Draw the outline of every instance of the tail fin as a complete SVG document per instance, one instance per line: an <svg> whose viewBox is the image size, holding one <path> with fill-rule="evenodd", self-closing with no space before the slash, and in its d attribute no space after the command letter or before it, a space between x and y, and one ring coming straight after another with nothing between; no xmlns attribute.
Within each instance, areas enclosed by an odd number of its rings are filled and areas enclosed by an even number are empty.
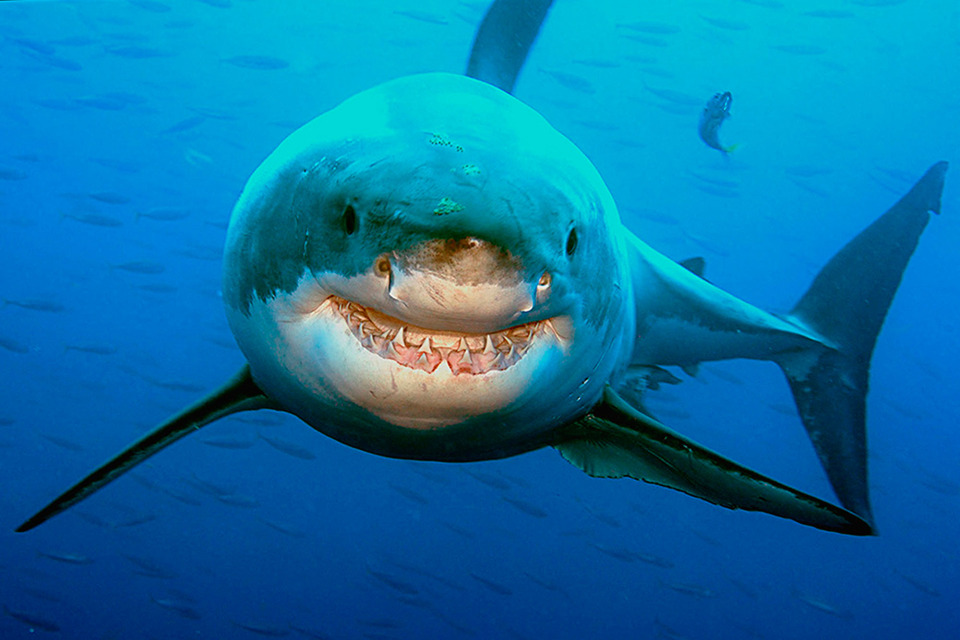
<svg viewBox="0 0 960 640"><path fill-rule="evenodd" d="M465 75L484 81L510 93L549 9L554 0L494 0L477 32Z"/></svg>
<svg viewBox="0 0 960 640"><path fill-rule="evenodd" d="M818 274L811 286L788 316L790 320L823 336L831 345L816 351L795 352L779 358L779 363L788 379L802 420L837 496L845 507L872 523L867 483L865 397L868 389L870 360L877 337L906 267L929 220L929 212L939 213L947 162L939 162L931 167L905 196L837 253Z"/></svg>

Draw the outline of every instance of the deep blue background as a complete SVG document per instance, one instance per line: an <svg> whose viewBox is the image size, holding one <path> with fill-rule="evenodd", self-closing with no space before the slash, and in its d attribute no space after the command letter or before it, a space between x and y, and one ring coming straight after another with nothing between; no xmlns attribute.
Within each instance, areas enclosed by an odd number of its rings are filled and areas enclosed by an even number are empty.
<svg viewBox="0 0 960 640"><path fill-rule="evenodd" d="M761 514L732 512L641 482L590 479L549 450L483 465L447 465L382 459L344 447L285 415L261 413L233 416L167 450L74 510L25 535L11 529L62 490L168 415L226 379L243 362L224 321L219 294L219 255L231 206L254 167L293 129L354 93L400 75L435 70L461 72L485 3L435 0L122 0L83 2L0 2L0 294L9 301L44 300L63 305L62 312L0 307L0 606L0 638L36 637L24 615L58 625L63 638L254 638L265 634L336 638L499 637L514 638L955 638L960 628L960 484L957 386L960 216L960 10L952 0L809 2L557 0L514 92L583 148L604 175L631 230L674 259L704 255L710 280L767 309L788 310L832 252L884 210L935 160L951 160L942 212L922 240L877 343L869 402L871 484L880 536L864 540L826 533ZM670 426L782 481L833 499L778 371L767 363L708 364L698 376L657 395L650 405ZM733 113L720 138L741 146L727 159L698 141L695 127L703 100L718 90L733 91ZM283 454L259 435L301 446L314 457ZM163 273L134 273L121 266L136 260ZM268 56L260 70L235 56ZM156 220L157 207L174 208L176 220Z"/></svg>

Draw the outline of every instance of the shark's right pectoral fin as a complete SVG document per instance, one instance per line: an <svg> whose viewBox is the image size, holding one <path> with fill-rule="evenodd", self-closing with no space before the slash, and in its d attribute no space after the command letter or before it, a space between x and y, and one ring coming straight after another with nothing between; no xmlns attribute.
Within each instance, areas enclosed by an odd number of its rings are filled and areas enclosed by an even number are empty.
<svg viewBox="0 0 960 640"><path fill-rule="evenodd" d="M208 424L233 413L264 408L275 408L272 402L255 383L250 373L249 366L245 366L223 386L206 397L168 420L81 480L17 528L17 532L28 531L86 498L165 447Z"/></svg>
<svg viewBox="0 0 960 640"><path fill-rule="evenodd" d="M602 402L584 418L570 427L562 440L554 445L568 461L594 477L615 478L628 477L672 488L727 508L761 511L825 530L854 535L872 535L871 525L853 513L782 484L735 463L677 434L655 420L633 408L608 387Z"/></svg>

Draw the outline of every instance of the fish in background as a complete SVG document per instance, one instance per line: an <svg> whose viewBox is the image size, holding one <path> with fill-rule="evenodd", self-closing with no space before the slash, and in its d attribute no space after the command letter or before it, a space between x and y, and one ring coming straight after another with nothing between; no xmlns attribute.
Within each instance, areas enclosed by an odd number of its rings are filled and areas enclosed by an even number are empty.
<svg viewBox="0 0 960 640"><path fill-rule="evenodd" d="M730 107L733 95L729 92L715 93L707 102L701 114L698 130L700 138L710 147L719 151L725 155L735 150L738 145L725 146L718 140L719 130L724 121L730 117Z"/></svg>

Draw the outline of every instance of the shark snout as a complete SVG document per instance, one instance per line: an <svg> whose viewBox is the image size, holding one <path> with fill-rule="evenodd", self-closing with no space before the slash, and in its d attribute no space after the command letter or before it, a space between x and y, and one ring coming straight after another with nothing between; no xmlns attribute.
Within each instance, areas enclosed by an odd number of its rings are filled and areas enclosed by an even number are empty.
<svg viewBox="0 0 960 640"><path fill-rule="evenodd" d="M514 324L526 313L532 311L543 294L544 275L532 280L526 277L522 261L495 244L478 238L468 237L459 239L437 239L424 242L406 251L381 255L375 266L375 272L388 278L387 292L391 302L397 307L398 315L408 317L411 321L440 329L462 330L482 332Z"/></svg>

